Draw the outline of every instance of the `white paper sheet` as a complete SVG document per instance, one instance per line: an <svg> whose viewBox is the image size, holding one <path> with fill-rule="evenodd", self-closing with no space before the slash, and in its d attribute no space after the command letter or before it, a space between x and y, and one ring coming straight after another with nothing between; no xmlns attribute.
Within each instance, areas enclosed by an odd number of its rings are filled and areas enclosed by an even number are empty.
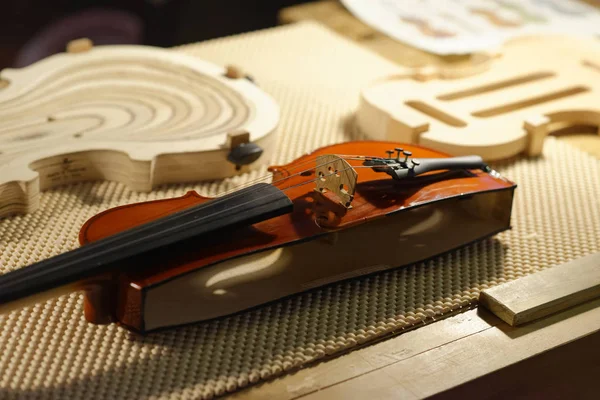
<svg viewBox="0 0 600 400"><path fill-rule="evenodd" d="M344 5L359 19L373 28L403 42L430 52L442 55L471 53L482 51L494 51L508 39L523 35L556 33L587 36L600 35L600 13L594 6L575 0L341 0Z"/></svg>

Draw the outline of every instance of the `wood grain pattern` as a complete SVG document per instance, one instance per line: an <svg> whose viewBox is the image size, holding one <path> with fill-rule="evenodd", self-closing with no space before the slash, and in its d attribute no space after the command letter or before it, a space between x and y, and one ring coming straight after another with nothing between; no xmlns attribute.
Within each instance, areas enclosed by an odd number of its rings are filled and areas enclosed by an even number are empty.
<svg viewBox="0 0 600 400"><path fill-rule="evenodd" d="M545 352L541 353L507 366L495 372L462 384L431 397L432 400L467 398L475 396L485 400L514 398L541 398L545 399L560 398L594 399L597 395L596 379L600 373L600 365L597 361L600 357L600 332L597 331L574 341L562 344Z"/></svg>
<svg viewBox="0 0 600 400"><path fill-rule="evenodd" d="M558 312L600 296L600 253L596 253L533 274L481 291L479 299L480 303L497 316L512 326L521 325Z"/></svg>
<svg viewBox="0 0 600 400"><path fill-rule="evenodd" d="M227 160L230 133L249 132L249 140L264 148L265 153L252 167L268 162L272 138L279 121L279 108L271 97L244 77L225 77L227 69L190 56L168 50L142 46L100 46L89 49L57 54L23 69L5 69L0 73L5 86L0 91L0 216L21 212L29 212L37 209L39 190L83 180L104 179L122 181L134 190L147 191L158 184L221 178L248 170L247 166L239 170Z"/></svg>

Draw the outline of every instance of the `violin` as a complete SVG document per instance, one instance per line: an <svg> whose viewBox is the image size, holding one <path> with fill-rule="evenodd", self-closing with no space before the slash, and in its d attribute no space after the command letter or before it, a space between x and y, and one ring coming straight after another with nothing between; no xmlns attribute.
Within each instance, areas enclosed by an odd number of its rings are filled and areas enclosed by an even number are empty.
<svg viewBox="0 0 600 400"><path fill-rule="evenodd" d="M0 276L0 307L5 311L77 290L84 291L84 312L87 320L96 324L117 323L133 332L143 333L221 317L335 282L422 261L509 229L515 184L494 171L477 155L455 157L420 146L377 141L355 141L327 146L305 155L288 164L269 168L269 175L212 198L204 197L192 191L180 197L125 205L106 210L88 220L79 231L79 248Z"/></svg>

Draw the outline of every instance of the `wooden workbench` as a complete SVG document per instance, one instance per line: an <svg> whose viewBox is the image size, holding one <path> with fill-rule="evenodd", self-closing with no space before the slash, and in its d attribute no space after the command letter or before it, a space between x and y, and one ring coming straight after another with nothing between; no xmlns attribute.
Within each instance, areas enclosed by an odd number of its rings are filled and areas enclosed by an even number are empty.
<svg viewBox="0 0 600 400"><path fill-rule="evenodd" d="M598 389L597 378L600 371L600 298L519 327L512 327L483 308L476 308L339 357L324 361L299 371L244 390L233 395L233 399L355 399L370 398L385 399L434 397L439 398L477 397L487 399L520 397L557 398L596 398ZM405 66L445 65L464 66L481 56L451 57L435 56L394 41L374 31L354 18L336 1L322 1L281 10L280 19L283 24L309 19L317 20L345 36L391 60ZM589 134L589 129L580 128L561 139L600 158L600 137Z"/></svg>
<svg viewBox="0 0 600 400"><path fill-rule="evenodd" d="M245 400L266 398L319 400L324 399L413 399L433 396L440 399L477 397L483 399L517 398L596 398L598 389L597 377L600 372L600 298L569 310L518 328L513 328L483 309L475 309L423 327L399 336L246 390L231 397Z"/></svg>

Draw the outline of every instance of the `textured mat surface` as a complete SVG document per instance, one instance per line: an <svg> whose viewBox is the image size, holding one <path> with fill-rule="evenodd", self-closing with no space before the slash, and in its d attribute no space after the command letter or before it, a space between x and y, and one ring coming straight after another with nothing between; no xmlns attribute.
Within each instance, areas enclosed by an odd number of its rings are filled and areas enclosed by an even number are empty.
<svg viewBox="0 0 600 400"><path fill-rule="evenodd" d="M139 338L115 326L95 326L84 322L81 296L74 294L0 317L0 398L130 398L206 398L232 391L306 363L374 339L392 331L400 331L471 305L482 289L600 249L600 161L588 154L551 137L546 143L543 157L496 165L501 172L518 183L512 230L425 264L390 271L359 280L338 284L221 320ZM302 24L189 46L182 50L214 62L241 64L282 106L282 119L276 163L289 161L302 153L333 142L359 138L348 129L348 117L357 104L359 87L378 76L395 71L393 65L312 24ZM77 247L77 232L86 219L109 207L139 201L181 195L191 188L208 195L244 180L237 178L224 183L166 186L148 194L133 193L120 184L105 182L80 184L44 192L38 212L0 221L0 272L5 272Z"/></svg>

